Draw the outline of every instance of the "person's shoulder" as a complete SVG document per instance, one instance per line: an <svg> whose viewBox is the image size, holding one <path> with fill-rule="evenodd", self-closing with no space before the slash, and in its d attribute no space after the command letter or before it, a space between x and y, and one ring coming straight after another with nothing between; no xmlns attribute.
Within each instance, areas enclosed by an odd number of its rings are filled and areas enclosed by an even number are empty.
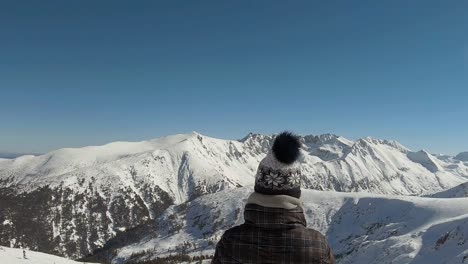
<svg viewBox="0 0 468 264"><path fill-rule="evenodd" d="M306 232L308 237L315 240L325 241L326 242L327 240L325 236L320 232L314 229L310 228L306 228Z"/></svg>
<svg viewBox="0 0 468 264"><path fill-rule="evenodd" d="M225 246L238 243L238 241L242 241L245 237L247 233L248 233L243 225L238 225L240 226L235 226L229 229L225 230L221 237L219 241L220 243L221 244Z"/></svg>
<svg viewBox="0 0 468 264"><path fill-rule="evenodd" d="M321 253L323 254L323 259L325 262L322 263L329 263L333 264L335 263L335 259L333 253L327 240L325 236L320 232L316 230L311 228L307 228L308 238L315 243L319 243L317 244L320 245L321 249Z"/></svg>
<svg viewBox="0 0 468 264"><path fill-rule="evenodd" d="M223 237L225 238L229 238L235 236L239 234L243 231L245 231L246 227L245 224L243 224L241 225L235 226L228 229L224 232Z"/></svg>

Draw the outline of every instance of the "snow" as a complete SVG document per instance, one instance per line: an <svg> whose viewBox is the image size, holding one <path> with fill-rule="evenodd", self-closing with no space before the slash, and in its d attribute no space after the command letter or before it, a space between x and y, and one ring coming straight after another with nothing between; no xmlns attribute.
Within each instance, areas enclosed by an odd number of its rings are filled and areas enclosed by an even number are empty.
<svg viewBox="0 0 468 264"><path fill-rule="evenodd" d="M301 137L303 144L302 168L304 189L328 190L324 192L308 190L302 191L309 225L327 234L337 253L342 255L340 263L369 263L371 258L375 258L386 264L384 256L395 259L395 263L406 263L410 260L419 261L447 257L453 262L468 255L458 243L466 238L467 201L468 162L462 162L464 156L433 155L425 151L414 152L395 141L377 139L368 137L353 141L331 134ZM47 185L53 188L68 187L77 193L89 195L86 188L92 183L93 192L112 201L114 197L120 197L123 190L131 190L131 195L141 198L151 217L162 228L158 237L148 230L148 235L138 243L121 248L118 257L125 259L133 253L145 249L154 249L156 253L162 255L176 252L175 247L185 241L190 241L196 249L191 254L212 254L213 248L208 245L218 240L224 230L243 221L243 205L254 181L254 176L259 162L266 154L274 137L270 135L251 134L239 141L216 139L193 132L138 142L115 142L100 146L61 149L39 156L28 155L12 159L0 159L0 187L11 186L26 192ZM160 216L150 210L152 201L145 197L145 186L158 187L173 199L174 204ZM447 242L435 248L435 243L448 232ZM111 224L108 228L109 235L115 235L115 229L124 227ZM63 233L56 222L53 226L54 236ZM112 224L114 215L108 210L105 215ZM424 195L433 197L418 198L404 195ZM67 226L73 229L74 219ZM211 193L216 194L201 196L193 201L195 197ZM340 193L327 191L354 192L350 193ZM4 225L11 224L5 220Z"/></svg>
<svg viewBox="0 0 468 264"><path fill-rule="evenodd" d="M441 199L407 196L380 195L363 193L344 193L303 190L302 198L309 227L316 229L326 235L335 254L338 258L338 263L392 263L396 264L423 263L460 263L468 254L468 198ZM217 242L224 231L233 226L243 223L243 209L247 197L253 190L249 187L228 190L201 197L187 204L184 209L174 206L167 210L165 214L156 220L160 228L158 233L149 232L141 238L140 242L120 248L114 263L120 263L133 253L149 249L159 256L174 254L174 249L188 241L192 244L188 249L189 255L214 254L214 245L210 247L208 241ZM170 228L177 225L181 225L181 229Z"/></svg>
<svg viewBox="0 0 468 264"><path fill-rule="evenodd" d="M455 156L455 159L462 161L468 161L468 152L463 152L459 153L459 154Z"/></svg>
<svg viewBox="0 0 468 264"><path fill-rule="evenodd" d="M1 263L10 264L84 264L84 262L79 262L60 257L39 252L34 251L26 250L26 259L23 258L23 250L18 248L12 248L0 246L0 257ZM86 262L90 264L90 262Z"/></svg>
<svg viewBox="0 0 468 264"><path fill-rule="evenodd" d="M457 198L468 197L468 182L465 183L450 189L440 192L430 195L430 197L437 198Z"/></svg>
<svg viewBox="0 0 468 264"><path fill-rule="evenodd" d="M254 134L250 134L240 141L216 139L193 132L189 134L179 134L141 142L115 142L100 146L61 149L39 156L24 156L11 160L0 160L0 180L8 180L6 185L16 185L26 192L47 185L52 187L62 185L70 187L80 192L84 190L77 184L83 179L85 187L94 179L93 185L116 193L123 187L128 187L138 193L138 187L142 185L157 186L172 196L176 203L186 202L193 194L195 188L209 188L220 190L252 185L255 172L259 161L264 157L270 146L273 136ZM424 151L412 152L397 142L370 138L364 138L354 142L336 135L327 134L316 136L303 136L304 148L302 162L306 188L343 191L355 191L388 194L417 195L433 193L454 187L468 180L468 165L453 158L439 158ZM130 175L132 169L136 175Z"/></svg>
<svg viewBox="0 0 468 264"><path fill-rule="evenodd" d="M420 164L427 169L432 172L436 172L442 170L441 166L437 163L436 159L432 155L427 152L423 150L422 150L418 152L409 152L408 154L408 158L409 158L413 161Z"/></svg>

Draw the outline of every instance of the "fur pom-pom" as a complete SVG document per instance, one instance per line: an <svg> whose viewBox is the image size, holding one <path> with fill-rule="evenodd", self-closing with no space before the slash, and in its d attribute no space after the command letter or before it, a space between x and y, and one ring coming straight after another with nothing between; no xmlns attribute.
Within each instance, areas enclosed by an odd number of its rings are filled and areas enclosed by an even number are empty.
<svg viewBox="0 0 468 264"><path fill-rule="evenodd" d="M300 148L301 144L297 136L290 132L282 132L275 138L272 149L273 153L277 160L285 164L291 164L296 161L299 157L300 153Z"/></svg>

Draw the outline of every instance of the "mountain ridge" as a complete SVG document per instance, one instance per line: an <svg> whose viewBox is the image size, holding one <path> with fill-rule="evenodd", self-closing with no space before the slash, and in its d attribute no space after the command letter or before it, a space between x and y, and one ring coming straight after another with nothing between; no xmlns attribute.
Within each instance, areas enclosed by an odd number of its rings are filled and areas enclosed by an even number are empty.
<svg viewBox="0 0 468 264"><path fill-rule="evenodd" d="M159 216L170 206L185 203L204 195L246 186L253 186L255 173L259 162L271 148L274 135L250 134L240 140L226 140L209 137L193 132L188 134L179 134L138 142L113 142L105 145L80 148L64 148L38 156L25 156L10 160L0 160L0 209L8 213L0 216L0 223L9 223L0 227L0 245L8 245L14 238L17 244L22 243L47 252L70 257L81 257L102 246L104 242L125 230L133 228ZM440 192L468 181L468 162L459 161L451 157L430 156L438 165L437 170L428 170L424 160L412 159L408 156L411 151L397 142L366 137L355 142L332 134L299 136L303 145L301 162L303 175L302 188L346 192L363 192L394 195L424 195ZM24 238L27 232L34 232L27 227L34 224L41 226L40 241ZM37 219L37 223L30 223L23 215L24 207Z"/></svg>
<svg viewBox="0 0 468 264"><path fill-rule="evenodd" d="M313 228L326 235L332 249L339 263L397 263L401 264L418 263L461 263L468 255L468 250L465 245L468 240L468 209L464 204L468 198L441 199L407 196L380 195L364 193L344 193L310 190L304 190L302 197L304 211L309 228ZM114 261L119 262L144 260L171 255L213 256L216 243L227 228L244 223L242 212L248 196L254 190L248 186L233 190L227 190L203 196L184 204L172 206L162 215L147 226L128 234L133 242L121 243L111 240L104 251L100 251L99 254L109 251L115 252ZM119 237L119 241L125 241L125 237Z"/></svg>

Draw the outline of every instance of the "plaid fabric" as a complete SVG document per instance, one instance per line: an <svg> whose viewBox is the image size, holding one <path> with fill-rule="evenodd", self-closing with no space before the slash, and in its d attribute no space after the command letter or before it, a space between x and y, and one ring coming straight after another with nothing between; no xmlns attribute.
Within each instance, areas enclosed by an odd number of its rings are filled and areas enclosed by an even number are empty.
<svg viewBox="0 0 468 264"><path fill-rule="evenodd" d="M324 236L317 231L306 228L306 221L301 206L294 209L268 208L253 204L247 204L244 213L245 223L239 226L234 227L226 231L217 245L215 255L211 263L217 264L221 263L225 264L244 263L280 263L284 264L301 263L334 264L335 260Z"/></svg>

